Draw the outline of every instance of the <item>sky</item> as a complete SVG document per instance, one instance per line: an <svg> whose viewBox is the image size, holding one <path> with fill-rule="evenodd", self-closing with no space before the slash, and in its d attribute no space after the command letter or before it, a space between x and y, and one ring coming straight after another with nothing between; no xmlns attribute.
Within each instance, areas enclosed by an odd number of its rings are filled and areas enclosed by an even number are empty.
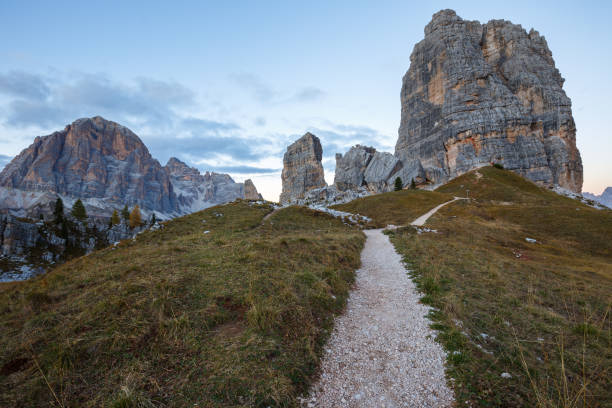
<svg viewBox="0 0 612 408"><path fill-rule="evenodd" d="M572 101L584 171L584 190L598 194L612 183L612 136L608 120L612 87L608 72L612 62L612 35L608 27L612 8L608 2L541 1L483 2L417 1L192 1L4 1L0 1L0 122L0 168L39 136L61 129L78 118L100 115L129 127L138 134L163 166L172 155L199 169L229 173L239 182L251 177L264 198L276 201L281 190L282 156L287 146L308 130L321 138L323 149L323 163L328 184L333 182L336 152L343 153L357 142L393 153L400 119L400 93L402 77L409 67L412 49L423 37L423 29L437 10L451 8L466 20L504 19L538 31L546 38L558 68L565 79L564 89Z"/></svg>

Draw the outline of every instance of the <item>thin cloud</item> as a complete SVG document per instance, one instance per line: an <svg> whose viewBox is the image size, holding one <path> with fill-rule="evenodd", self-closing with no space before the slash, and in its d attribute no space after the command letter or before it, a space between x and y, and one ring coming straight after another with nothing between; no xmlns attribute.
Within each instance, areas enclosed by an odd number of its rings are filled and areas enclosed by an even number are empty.
<svg viewBox="0 0 612 408"><path fill-rule="evenodd" d="M299 89L292 94L287 95L286 93L280 92L257 76L250 73L239 73L230 75L230 79L248 92L257 101L264 104L270 104L277 105L291 103L306 103L316 101L322 99L327 94L322 90L313 86L307 86Z"/></svg>
<svg viewBox="0 0 612 408"><path fill-rule="evenodd" d="M47 83L47 79L37 75L35 75L20 71L10 71L4 74L0 73L0 94L4 94L29 100L34 99L46 99L50 93L50 88Z"/></svg>

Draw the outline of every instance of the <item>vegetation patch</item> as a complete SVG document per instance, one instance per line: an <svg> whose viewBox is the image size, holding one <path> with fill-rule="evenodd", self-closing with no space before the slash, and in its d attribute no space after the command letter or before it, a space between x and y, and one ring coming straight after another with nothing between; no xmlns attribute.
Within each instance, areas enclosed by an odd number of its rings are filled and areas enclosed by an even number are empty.
<svg viewBox="0 0 612 408"><path fill-rule="evenodd" d="M452 377L457 401L469 401L473 406L536 407L612 407L610 383L612 364L612 326L610 316L612 304L612 211L597 210L539 187L509 171L488 167L464 175L440 188L439 192L461 196L470 195L471 201L459 201L441 209L427 223L439 233L418 233L414 228L403 228L390 233L393 242L410 267L419 290L423 292L422 301L433 306L433 327L440 331L438 339L448 350L448 373Z"/></svg>
<svg viewBox="0 0 612 408"><path fill-rule="evenodd" d="M432 208L453 198L453 195L434 191L430 191L414 189L409 189L368 196L357 199L347 203L334 206L332 208L337 210L367 216L373 220L366 226L373 228L383 228L390 224L397 225L408 225L417 218Z"/></svg>
<svg viewBox="0 0 612 408"><path fill-rule="evenodd" d="M331 331L334 315L343 309L365 239L361 232L328 215L299 206L280 210L263 223L262 218L272 210L270 206L236 201L164 223L162 230L142 232L139 237L73 260L32 281L0 285L0 406L23 407L41 406L124 407L199 407L296 406L296 397L305 391L317 368L323 344Z"/></svg>

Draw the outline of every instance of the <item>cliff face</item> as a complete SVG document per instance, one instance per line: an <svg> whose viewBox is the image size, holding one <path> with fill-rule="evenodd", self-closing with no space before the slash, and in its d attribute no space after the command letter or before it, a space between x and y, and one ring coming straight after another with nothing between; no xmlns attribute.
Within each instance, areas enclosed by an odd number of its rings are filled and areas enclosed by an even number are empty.
<svg viewBox="0 0 612 408"><path fill-rule="evenodd" d="M76 120L63 130L44 137L37 137L32 144L11 161L0 174L0 186L29 191L50 192L86 199L97 198L111 206L121 207L126 204L130 206L137 204L142 208L165 213L176 213L179 208L168 176L157 160L153 159L146 147L138 137L126 127L99 117Z"/></svg>
<svg viewBox="0 0 612 408"><path fill-rule="evenodd" d="M307 133L288 147L283 159L283 170L281 175L282 181L282 192L280 198L280 204L286 204L292 202L296 202L304 197L307 192L327 185L324 179L324 172L321 161L322 159L322 148L319 138L310 133Z"/></svg>
<svg viewBox="0 0 612 408"><path fill-rule="evenodd" d="M393 190L396 178L400 178L404 186L409 185L413 179L419 183L423 181L423 170L418 159L408 159L403 162L390 153L377 151L371 147L356 145L343 155L336 153L336 169L334 183L339 191L357 190L363 187L371 193L379 193Z"/></svg>
<svg viewBox="0 0 612 408"><path fill-rule="evenodd" d="M417 159L421 161L428 179L437 183L459 175L479 166L495 162L536 182L548 186L557 185L579 193L582 187L582 163L576 144L576 130L571 109L571 102L562 88L564 80L557 69L545 39L533 30L528 33L519 25L496 19L485 24L461 19L451 10L444 10L435 14L425 29L425 38L413 48L410 67L403 79L401 94L401 120L395 154L400 160Z"/></svg>
<svg viewBox="0 0 612 408"><path fill-rule="evenodd" d="M232 201L238 199L259 200L261 196L250 179L243 183L237 183L227 174L212 173L208 172L202 174L195 168L189 167L183 162L173 157L168 162L164 168L169 176L180 207L181 211L185 213L198 211L211 206Z"/></svg>
<svg viewBox="0 0 612 408"><path fill-rule="evenodd" d="M127 204L130 208L137 204L146 213L155 212L167 218L200 210L210 206L246 197L245 184L237 183L227 174L207 173L203 175L197 170L172 157L164 168L153 158L140 138L126 127L99 117L78 119L60 132L34 139L34 143L24 150L8 164L0 174L0 209L18 216L33 217L51 212L56 198L59 194L69 207L79 197L84 203L90 216L108 217L114 209L119 209ZM259 196L254 185L250 182L248 194L252 197Z"/></svg>

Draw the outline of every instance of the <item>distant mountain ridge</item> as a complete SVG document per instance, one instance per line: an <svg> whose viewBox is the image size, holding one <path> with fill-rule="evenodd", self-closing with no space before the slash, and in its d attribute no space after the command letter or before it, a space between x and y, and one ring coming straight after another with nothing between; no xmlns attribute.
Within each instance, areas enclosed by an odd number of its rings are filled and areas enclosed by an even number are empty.
<svg viewBox="0 0 612 408"><path fill-rule="evenodd" d="M601 195L597 195L590 193L586 192L582 194L585 198L593 200L610 208L612 208L612 187L607 187L602 193Z"/></svg>
<svg viewBox="0 0 612 408"><path fill-rule="evenodd" d="M50 212L50 202L57 194L69 202L81 198L92 215L102 217L110 215L115 208L138 205L146 212L153 212L165 218L181 215L240 198L261 198L250 180L246 189L244 183L237 183L227 174L207 173L203 174L175 158L171 158L166 166L161 166L138 136L125 126L98 116L78 119L64 129L47 136L36 137L33 143L12 160L0 173L0 209L23 212L22 216Z"/></svg>

